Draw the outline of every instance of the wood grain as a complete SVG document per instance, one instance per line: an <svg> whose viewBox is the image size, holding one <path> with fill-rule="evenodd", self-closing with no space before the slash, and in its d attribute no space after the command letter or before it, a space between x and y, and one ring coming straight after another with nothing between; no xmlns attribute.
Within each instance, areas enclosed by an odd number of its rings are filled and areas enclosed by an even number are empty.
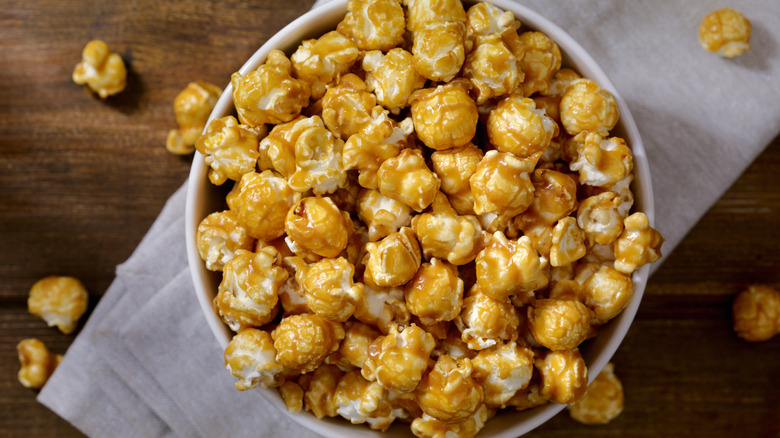
<svg viewBox="0 0 780 438"><path fill-rule="evenodd" d="M81 437L80 432L35 401L36 393L18 384L15 343L26 337L39 337L55 352L64 353L75 337L62 335L25 311L28 288L40 277L55 274L78 276L87 286L93 308L113 279L115 266L128 258L168 198L187 178L190 157L173 156L163 148L168 129L176 128L171 101L189 81L204 80L224 87L233 71L267 38L311 6L311 0L277 1L158 1L10 0L0 9L0 233L3 239L0 258L0 437ZM564 412L532 433L533 437L596 436L685 437L780 436L780 388L777 384L780 337L757 345L741 342L730 329L730 306L734 295L752 281L780 285L780 141L778 137L706 215L651 280L635 323L613 361L626 389L626 410L609 426L589 427L573 422ZM129 63L128 90L103 102L71 82L71 72L86 41L101 37Z"/></svg>

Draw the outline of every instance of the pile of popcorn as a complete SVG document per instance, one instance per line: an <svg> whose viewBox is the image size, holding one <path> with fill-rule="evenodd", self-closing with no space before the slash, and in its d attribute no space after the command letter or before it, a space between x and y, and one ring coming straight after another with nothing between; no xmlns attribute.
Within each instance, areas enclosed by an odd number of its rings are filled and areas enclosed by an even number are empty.
<svg viewBox="0 0 780 438"><path fill-rule="evenodd" d="M633 295L632 271L659 258L663 239L641 211L632 213L633 156L624 139L610 135L620 116L613 94L569 68L562 68L559 45L541 32L523 31L513 15L485 2L465 9L459 0L350 0L346 16L333 31L301 43L290 57L275 49L255 71L231 76L236 115L212 120L194 146L204 155L212 184L236 181L226 199L227 208L203 219L197 230L198 250L208 269L223 272L213 308L235 333L225 352L225 362L240 391L260 386L278 388L290 411L308 410L319 418L338 416L385 431L396 419L410 423L415 435L473 437L500 408L528 409L548 402L574 404L584 396L589 374L578 347L627 306Z"/></svg>

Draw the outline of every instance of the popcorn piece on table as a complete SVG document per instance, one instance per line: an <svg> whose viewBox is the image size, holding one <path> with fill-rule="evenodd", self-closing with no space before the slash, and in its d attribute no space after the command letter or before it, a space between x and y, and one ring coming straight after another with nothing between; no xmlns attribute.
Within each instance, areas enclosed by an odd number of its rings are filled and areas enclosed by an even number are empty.
<svg viewBox="0 0 780 438"><path fill-rule="evenodd" d="M301 194L290 188L287 181L270 170L266 170L260 173L252 172L244 174L227 196L226 200L230 210L235 212L240 225L246 228L249 235L255 238L265 241L270 241L283 235L286 218L289 209L301 199Z"/></svg>
<svg viewBox="0 0 780 438"><path fill-rule="evenodd" d="M474 371L472 376L483 387L484 401L489 407L504 407L509 400L520 390L526 388L529 384L533 374L534 354L529 348L519 346L514 342L508 342L499 344L491 348L480 351L472 360Z"/></svg>
<svg viewBox="0 0 780 438"><path fill-rule="evenodd" d="M615 99L609 91L600 87L597 83L589 79L580 79L571 83L567 88L561 99L560 108L561 121L567 133L571 135L576 135L583 131L595 132L605 136L617 124L619 113Z"/></svg>
<svg viewBox="0 0 780 438"><path fill-rule="evenodd" d="M751 22L746 18L740 12L730 8L723 8L712 12L703 19L698 30L699 34L699 41L703 49L711 52L715 52L724 57L730 58L738 56L750 49L749 41L751 34Z"/></svg>
<svg viewBox="0 0 780 438"><path fill-rule="evenodd" d="M573 404L582 398L587 388L588 378L588 371L585 363L578 349L554 351L548 352L542 357L536 359L535 365L541 376L541 385L540 396L552 402L562 404Z"/></svg>
<svg viewBox="0 0 780 438"><path fill-rule="evenodd" d="M83 284L77 278L66 276L49 276L39 280L30 288L27 304L29 313L43 319L49 327L56 325L63 334L71 334L75 329L79 320L87 309L88 301L88 294Z"/></svg>
<svg viewBox="0 0 780 438"><path fill-rule="evenodd" d="M434 337L413 323L405 328L391 327L387 335L375 339L369 347L369 352L362 368L362 374L366 379L378 382L386 388L402 392L411 392L417 387L427 368L431 352L435 346Z"/></svg>
<svg viewBox="0 0 780 438"><path fill-rule="evenodd" d="M528 306L528 321L531 333L536 341L543 346L553 351L570 350L578 347L588 336L590 328L590 322L595 314L586 305L576 300L542 299L535 301L532 306Z"/></svg>
<svg viewBox="0 0 780 438"><path fill-rule="evenodd" d="M341 341L346 334L342 324L315 314L303 314L284 317L279 324L271 333L277 353L276 358L277 362L287 367L304 374L317 369L324 360L326 356L338 349Z"/></svg>
<svg viewBox="0 0 780 438"><path fill-rule="evenodd" d="M84 48L82 54L82 61L76 65L71 78L76 84L85 85L92 91L96 93L103 99L123 91L126 85L127 70L120 55L113 53L105 42L100 40L91 40Z"/></svg>
<svg viewBox="0 0 780 438"><path fill-rule="evenodd" d="M293 73L296 77L309 83L311 91L311 99L320 99L325 94L327 86L331 84L340 75L347 72L357 60L360 52L358 48L352 40L338 31L330 31L316 39L304 40L290 58Z"/></svg>
<svg viewBox="0 0 780 438"><path fill-rule="evenodd" d="M545 271L547 260L539 255L534 248L528 236L523 236L516 240L509 240L500 232L495 232L490 244L477 255L476 264L477 283L481 292L493 299L501 301L507 300L509 296L517 293L534 291L547 285L548 281Z"/></svg>
<svg viewBox="0 0 780 438"><path fill-rule="evenodd" d="M400 114L401 110L408 106L408 101L413 92L424 87L426 79L418 73L414 65L414 56L402 48L397 47L390 50L385 54L378 50L373 50L365 53L362 62L362 66L366 73L365 83L368 89L376 95L377 102L394 114Z"/></svg>
<svg viewBox="0 0 780 438"><path fill-rule="evenodd" d="M527 209L533 201L534 188L529 175L534 169L534 159L521 159L510 152L488 151L478 165L476 171L470 178L471 191L474 198L474 210L476 214L492 213L514 217Z"/></svg>
<svg viewBox="0 0 780 438"><path fill-rule="evenodd" d="M368 236L370 241L377 241L397 231L402 227L409 226L412 220L411 209L405 204L395 199L383 195L377 190L362 190L358 199L358 216L368 227Z"/></svg>
<svg viewBox="0 0 780 438"><path fill-rule="evenodd" d="M417 212L421 212L433 202L441 184L437 175L429 169L421 151L417 149L406 148L397 156L384 161L377 171L379 191L384 195L399 200Z"/></svg>
<svg viewBox="0 0 780 438"><path fill-rule="evenodd" d="M348 0L347 5L348 12L345 17L337 26L337 30L352 39L360 50L366 51L373 50L388 51L404 43L405 21L404 14L400 0Z"/></svg>
<svg viewBox="0 0 780 438"><path fill-rule="evenodd" d="M766 285L750 285L746 290L739 293L733 303L733 328L737 335L746 341L755 342L767 340L780 332L780 294L773 287Z"/></svg>
<svg viewBox="0 0 780 438"><path fill-rule="evenodd" d="M277 265L279 256L275 248L267 246L255 253L245 250L237 250L234 257L224 265L223 277L214 300L214 306L222 320L235 332L251 327L258 327L268 323L275 317L278 311L278 292L280 288L288 278L288 272L283 268Z"/></svg>
<svg viewBox="0 0 780 438"><path fill-rule="evenodd" d="M552 236L550 254L550 264L555 267L565 266L581 258L586 254L585 237L585 233L579 227L575 218L568 216L558 220L558 221L553 229Z"/></svg>
<svg viewBox="0 0 780 438"><path fill-rule="evenodd" d="M406 284L404 291L407 308L414 315L420 318L421 323L428 325L444 321L450 321L456 318L460 313L462 305L464 284L463 280L459 278L457 268L447 262L433 257L430 262L423 263L411 281Z"/></svg>
<svg viewBox="0 0 780 438"><path fill-rule="evenodd" d="M239 379L235 384L237 389L243 391L254 388L259 385L263 387L275 387L280 385L284 376L284 367L275 361L276 352L270 333L253 328L247 328L233 336L224 353L225 365L231 375Z"/></svg>
<svg viewBox="0 0 780 438"><path fill-rule="evenodd" d="M633 281L630 275L621 272L607 265L601 265L582 283L584 295L584 303L593 310L595 322L599 324L604 323L618 315L628 304L633 296L634 288Z"/></svg>
<svg viewBox="0 0 780 438"><path fill-rule="evenodd" d="M189 83L186 88L177 95L174 101L174 113L179 126L179 130L170 130L166 142L166 147L169 152L183 155L193 152L195 144L207 123L209 116L222 92L221 88L206 82L198 81Z"/></svg>
<svg viewBox="0 0 780 438"><path fill-rule="evenodd" d="M594 425L607 424L618 416L623 411L624 396L622 383L614 373L614 363L608 363L597 377L588 386L585 394L581 400L567 407L571 418L586 425Z"/></svg>
<svg viewBox="0 0 780 438"><path fill-rule="evenodd" d="M309 267L302 285L305 293L304 297L309 308L315 313L334 321L344 322L351 317L358 305L362 302L363 284L353 282L354 266L342 257L335 259L327 258L313 264Z"/></svg>
<svg viewBox="0 0 780 438"><path fill-rule="evenodd" d="M226 263L233 258L238 249L250 250L254 247L255 241L248 233L246 229L238 223L236 213L230 210L212 213L201 221L197 229L196 242L201 259L205 262L207 269L214 271L221 271Z"/></svg>
<svg viewBox="0 0 780 438"><path fill-rule="evenodd" d="M41 389L57 367L63 356L50 352L43 342L34 338L29 338L21 341L17 344L17 350L20 367L17 377L20 383L27 388Z"/></svg>
<svg viewBox="0 0 780 438"><path fill-rule="evenodd" d="M487 125L487 132L490 140L500 152L510 152L522 159L533 159L534 165L541 154L550 146L552 138L557 136L559 129L554 120L545 114L544 110L537 109L533 100L515 93L501 99L489 114Z"/></svg>
<svg viewBox="0 0 780 438"><path fill-rule="evenodd" d="M660 249L664 240L658 231L649 226L649 221L646 215L641 212L637 212L624 219L624 229L620 236L614 243L615 258L614 267L621 272L629 274L640 266L657 261L662 255Z"/></svg>
<svg viewBox="0 0 780 438"><path fill-rule="evenodd" d="M364 276L364 282L371 286L388 287L401 286L410 281L419 268L422 256L419 244L412 230L405 226L399 231L389 235L377 243L371 242L365 245L368 259Z"/></svg>
<svg viewBox="0 0 780 438"><path fill-rule="evenodd" d="M520 62L520 66L525 75L524 81L521 83L523 96L528 97L536 92L545 93L549 90L553 75L561 68L562 56L557 43L541 32L525 32L520 35L520 40L525 49L525 53Z"/></svg>
<svg viewBox="0 0 780 438"><path fill-rule="evenodd" d="M415 131L420 140L429 148L437 150L443 150L468 144L475 137L479 116L476 104L469 94L470 84L467 80L457 79L446 84L439 85L435 88L427 88L416 91L410 96L409 101Z"/></svg>
<svg viewBox="0 0 780 438"><path fill-rule="evenodd" d="M288 236L284 239L290 248L299 256L311 261L315 261L320 257L336 257L345 250L353 230L353 225L349 214L340 210L330 198L324 197L305 197L291 206L287 213L284 225L284 230Z"/></svg>
<svg viewBox="0 0 780 438"><path fill-rule="evenodd" d="M473 350L483 350L493 346L502 341L515 341L518 337L518 326L521 321L517 310L508 299L500 301L492 298L481 291L479 285L474 285L463 301L463 310L455 322L462 335L462 340Z"/></svg>
<svg viewBox="0 0 780 438"><path fill-rule="evenodd" d="M372 110L372 121L363 127L362 131L349 137L344 145L342 155L342 165L345 170L358 170L358 181L360 186L371 189L376 189L378 185L377 171L384 161L397 156L407 145L407 139L414 129L412 120L408 117L400 122L396 122L388 116L387 111L378 106Z"/></svg>
<svg viewBox="0 0 780 438"><path fill-rule="evenodd" d="M233 100L241 123L256 126L268 123L275 124L291 121L300 114L302 109L308 105L311 92L310 86L306 81L292 77L292 64L283 52L274 49L269 54L265 62L254 71L248 73L244 76L237 72L230 77L233 89Z"/></svg>
<svg viewBox="0 0 780 438"><path fill-rule="evenodd" d="M229 179L239 181L244 174L253 172L260 156L258 149L258 138L265 135L267 131L264 125L253 128L241 124L231 115L211 121L202 136L195 141L195 148L205 156L204 161L209 167L209 180L216 185L221 185Z"/></svg>
<svg viewBox="0 0 780 438"><path fill-rule="evenodd" d="M448 423L455 423L464 421L476 413L483 402L483 389L472 377L473 366L471 360L467 358L455 359L447 355L441 355L433 367L423 378L415 391L416 398L423 412L432 417Z"/></svg>
<svg viewBox="0 0 780 438"><path fill-rule="evenodd" d="M633 156L624 139L616 137L605 138L594 132L583 131L574 138L577 143L577 158L569 164L570 170L579 172L579 183L587 185L608 188L632 174L633 166Z"/></svg>

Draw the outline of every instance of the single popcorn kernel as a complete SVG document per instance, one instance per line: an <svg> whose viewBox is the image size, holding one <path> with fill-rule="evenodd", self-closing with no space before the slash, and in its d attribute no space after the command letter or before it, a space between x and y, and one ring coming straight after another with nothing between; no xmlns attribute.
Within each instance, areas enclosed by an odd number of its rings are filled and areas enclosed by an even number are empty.
<svg viewBox="0 0 780 438"><path fill-rule="evenodd" d="M287 234L286 240L293 250L299 250L295 253L302 256L309 252L324 257L337 257L347 246L353 227L352 221L348 213L341 211L329 197L306 197L294 204L287 213L284 225L284 230Z"/></svg>
<svg viewBox="0 0 780 438"><path fill-rule="evenodd" d="M595 322L600 324L604 323L618 315L628 304L633 296L634 286L630 275L625 274L607 265L602 265L582 283L585 304L593 310Z"/></svg>
<svg viewBox="0 0 780 438"><path fill-rule="evenodd" d="M428 325L444 321L451 321L459 315L462 307L464 286L463 280L459 278L457 268L446 262L433 258L430 262L422 264L413 278L406 285L404 291L407 307L412 314L420 318L421 323Z"/></svg>
<svg viewBox="0 0 780 438"><path fill-rule="evenodd" d="M357 307L362 301L363 284L353 282L354 266L341 256L337 259L324 259L311 265L308 270L303 283L304 295L308 307L315 313L334 321L344 322L351 317Z"/></svg>
<svg viewBox="0 0 780 438"><path fill-rule="evenodd" d="M20 368L17 376L20 383L27 388L41 389L57 367L62 358L62 355L51 353L42 341L34 338L21 340L17 345L17 351L20 364Z"/></svg>
<svg viewBox="0 0 780 438"><path fill-rule="evenodd" d="M396 122L389 117L386 111L377 106L373 109L372 117L376 115L369 125L364 126L362 131L349 137L344 145L342 155L342 164L345 170L359 170L358 181L360 186L371 189L376 189L379 183L377 175L378 169L385 160L395 157L407 146L407 139L414 129L412 120L408 117L400 122Z"/></svg>
<svg viewBox="0 0 780 438"><path fill-rule="evenodd" d="M254 253L244 250L238 250L235 255L224 267L223 277L214 300L214 306L221 318L232 330L237 332L245 328L261 326L270 322L276 316L279 290L288 278L288 272L283 268L276 265L278 261L278 252L271 246L267 246Z"/></svg>
<svg viewBox="0 0 780 438"><path fill-rule="evenodd" d="M474 414L465 421L454 423L448 423L424 413L420 416L414 419L411 424L411 431L416 437L423 438L474 438L482 429L487 421L495 414L495 410L487 407L483 403Z"/></svg>
<svg viewBox="0 0 780 438"><path fill-rule="evenodd" d="M383 334L373 326L357 321L347 323L347 328L345 337L338 351L347 360L354 366L361 369L368 355L369 344L374 340Z"/></svg>
<svg viewBox="0 0 780 438"><path fill-rule="evenodd" d="M271 336L268 332L249 327L233 336L224 353L225 365L232 376L238 379L235 385L237 389L243 391L254 388L260 385L264 387L274 387L280 385L285 368L275 361L276 354Z"/></svg>
<svg viewBox="0 0 780 438"><path fill-rule="evenodd" d="M337 408L337 413L353 424L368 423L371 429L385 431L396 418L395 413L387 397L387 389L375 382L368 381L360 374L360 370L350 370L339 381L332 398L332 402Z"/></svg>
<svg viewBox="0 0 780 438"><path fill-rule="evenodd" d="M469 85L467 81L457 80L447 84L414 92L409 99L412 117L416 134L427 147L437 150L441 150L465 145L474 138L479 117L476 104L468 93Z"/></svg>
<svg viewBox="0 0 780 438"><path fill-rule="evenodd" d="M193 152L195 144L207 123L209 116L222 92L219 87L202 81L188 83L186 88L177 95L174 101L174 113L180 129L169 131L166 143L166 147L169 152L183 155Z"/></svg>
<svg viewBox="0 0 780 438"><path fill-rule="evenodd" d="M374 50L388 51L404 43L405 22L403 9L399 0L348 0L347 5L348 12L345 17L337 26L338 31L348 36L356 43L358 48L363 51Z"/></svg>
<svg viewBox="0 0 780 438"><path fill-rule="evenodd" d="M408 106L408 100L412 93L424 87L426 78L419 74L414 65L414 58L412 54L402 48L398 47L390 50L385 54L378 50L366 52L363 58L362 66L366 73L365 81L367 88L375 94L378 103L395 115L400 114L401 110Z"/></svg>
<svg viewBox="0 0 780 438"><path fill-rule="evenodd" d="M510 240L501 232L495 232L490 244L476 256L476 268L477 282L482 292L494 299L502 301L507 299L511 295L521 292L527 292L539 289L547 285L548 279L544 271L548 261L540 256L533 246L529 236L523 236L516 240Z"/></svg>
<svg viewBox="0 0 780 438"><path fill-rule="evenodd" d="M348 37L337 31L332 31L326 33L317 39L304 40L290 58L294 75L298 78L308 82L311 88L311 99L320 99L325 93L327 87L340 75L348 71L358 58L359 49Z"/></svg>
<svg viewBox="0 0 780 438"><path fill-rule="evenodd" d="M561 404L574 404L582 398L587 388L588 378L588 371L581 353L577 349L558 351L550 351L542 358L537 358L535 365L541 376L541 396L550 401Z"/></svg>
<svg viewBox="0 0 780 438"><path fill-rule="evenodd" d="M402 202L417 212L421 212L433 202L438 192L441 183L437 175L429 169L421 151L417 149L406 148L397 156L384 161L377 171L378 188L382 195L393 198Z"/></svg>
<svg viewBox="0 0 780 438"><path fill-rule="evenodd" d="M227 203L231 211L235 212L240 225L246 228L249 235L260 240L269 241L283 235L286 218L289 209L300 200L300 194L290 188L286 180L269 170L265 170L261 173L251 172L243 175L227 196Z"/></svg>
<svg viewBox="0 0 780 438"><path fill-rule="evenodd" d="M76 65L71 78L76 84L85 85L92 91L96 93L103 99L120 92L125 89L127 73L125 65L120 55L112 53L105 41L97 40L91 40L84 48L82 54L82 61Z"/></svg>
<svg viewBox="0 0 780 438"><path fill-rule="evenodd" d="M423 28L412 32L412 51L416 70L423 76L433 81L440 82L448 82L455 78L462 68L466 55L465 42L465 26L462 22L446 21L436 21L428 24Z"/></svg>
<svg viewBox="0 0 780 438"><path fill-rule="evenodd" d="M529 159L523 160L511 153L492 150L487 152L478 165L476 171L469 179L474 202L474 210L476 214L493 213L512 217L525 211L531 204L534 198L533 194L534 190L529 174L534 168L534 161Z"/></svg>
<svg viewBox="0 0 780 438"><path fill-rule="evenodd" d="M633 155L623 139L618 137L604 138L598 133L584 131L576 137L585 139L577 145L577 158L569 164L570 170L579 172L579 183L587 185L601 187L609 187L617 183L630 175L633 169Z"/></svg>
<svg viewBox="0 0 780 438"><path fill-rule="evenodd" d="M587 425L596 425L607 424L618 416L623 411L624 396L622 383L614 373L614 364L610 362L604 368L598 376L588 386L585 394L581 400L568 407L569 414L574 420Z"/></svg>
<svg viewBox="0 0 780 438"><path fill-rule="evenodd" d="M519 60L505 42L502 35L497 33L484 37L479 37L473 51L467 56L463 69L463 76L469 79L474 87L476 104L481 105L489 99L509 94L517 89L524 77Z"/></svg>
<svg viewBox="0 0 780 438"><path fill-rule="evenodd" d="M49 327L56 326L63 334L71 334L75 329L79 320L87 309L88 299L88 294L82 283L76 278L64 276L50 276L38 280L30 289L27 303L29 312L45 321Z"/></svg>
<svg viewBox="0 0 780 438"><path fill-rule="evenodd" d="M521 158L538 158L550 145L553 137L557 136L558 130L557 124L540 109L536 108L534 100L522 97L518 94L513 94L500 100L488 117L487 130L491 143L495 145L496 149L502 152L510 152Z"/></svg>
<svg viewBox="0 0 780 438"><path fill-rule="evenodd" d="M317 369L328 354L338 350L340 342L345 337L345 332L341 323L331 321L319 315L305 314L303 315L293 315L283 318L279 324L271 333L276 351L276 361L286 367L291 368L304 374Z"/></svg>
<svg viewBox="0 0 780 438"><path fill-rule="evenodd" d="M749 41L751 34L751 22L739 12L730 8L723 8L710 13L702 21L699 28L699 40L702 47L705 51L715 52L724 57L730 58L738 56L750 49Z"/></svg>
<svg viewBox="0 0 780 438"><path fill-rule="evenodd" d="M609 191L597 195L589 197L583 200L580 205L577 214L577 223L584 232L590 244L606 245L610 244L618 238L623 230L623 217L620 212L621 198L617 193Z"/></svg>
<svg viewBox="0 0 780 438"><path fill-rule="evenodd" d="M746 290L738 294L733 304L733 329L739 337L750 342L756 342L768 340L780 332L780 295L773 287L765 285L750 285Z"/></svg>
<svg viewBox="0 0 780 438"><path fill-rule="evenodd" d="M604 136L615 126L618 120L619 114L616 102L612 94L607 90L600 88L598 84L588 79L581 79L572 83L566 90L561 100L560 107L560 113L561 121L567 133L571 135L576 135L583 131L589 131L596 132Z"/></svg>
<svg viewBox="0 0 780 438"><path fill-rule="evenodd" d="M287 410L292 413L298 413L303 409L304 397L304 392L300 385L292 381L285 381L279 388L279 392L285 404Z"/></svg>
<svg viewBox="0 0 780 438"><path fill-rule="evenodd" d="M542 299L536 300L533 306L528 306L528 322L531 333L536 341L543 346L553 351L574 349L588 337L590 322L594 315L592 311L581 302L573 300Z"/></svg>
<svg viewBox="0 0 780 438"><path fill-rule="evenodd" d="M573 177L567 174L553 170L536 168L531 175L531 179L534 189L534 198L532 204L522 214L515 218L516 225L527 234L529 229L539 225L553 225L560 219L567 216L577 209L577 182Z"/></svg>
<svg viewBox="0 0 780 438"><path fill-rule="evenodd" d="M324 128L325 126L322 120L319 116L306 117L301 115L291 121L274 126L268 134L260 142L258 148L260 153L257 164L260 170L272 169L287 179L297 170L296 153L296 144L302 133L314 128Z"/></svg>
<svg viewBox="0 0 780 438"><path fill-rule="evenodd" d="M585 233L579 227L575 218L571 217L564 217L559 220L553 229L552 236L550 254L550 262L551 266L558 267L570 264L581 258L586 254L585 237Z"/></svg>
<svg viewBox="0 0 780 438"><path fill-rule="evenodd" d="M204 160L206 164L210 166L209 179L214 185L221 185L229 179L239 181L243 175L254 171L257 161L261 157L258 148L258 133L263 136L266 132L265 127L257 129L250 129L244 125L240 125L233 116L228 116L213 120L208 126L203 135L199 137L195 143L195 148L205 156Z"/></svg>
<svg viewBox="0 0 780 438"><path fill-rule="evenodd" d="M411 209L405 204L392 198L384 196L378 190L362 190L358 199L358 216L368 227L368 236L370 241L374 242L383 238L397 231L402 227L409 226L412 218Z"/></svg>
<svg viewBox="0 0 780 438"><path fill-rule="evenodd" d="M345 185L347 178L346 173L342 166L342 155L344 142L323 127L312 127L300 133L295 143L294 149L296 170L290 176L288 181L290 188L299 192L305 192L310 189L316 194L334 193L337 189Z"/></svg>
<svg viewBox="0 0 780 438"><path fill-rule="evenodd" d="M560 49L556 42L540 32L525 32L520 35L520 40L525 49L525 54L520 61L520 66L525 75L525 78L522 84L522 90L523 96L528 97L536 92L545 93L549 90L553 75L561 68L562 59Z"/></svg>
<svg viewBox="0 0 780 438"><path fill-rule="evenodd" d="M430 259L435 257L444 259L455 265L463 265L474 260L478 253L486 244L489 237L483 230L477 218L473 216L459 216L452 207L444 194L439 193L436 197L430 211L416 216L411 221L412 228L417 236L425 256Z"/></svg>
<svg viewBox="0 0 780 438"><path fill-rule="evenodd" d="M643 212L637 212L624 219L624 229L622 233L614 243L614 249L616 258L614 266L618 271L629 274L639 267L645 264L657 261L662 255L660 249L664 240L658 231L650 227L648 218Z"/></svg>
<svg viewBox="0 0 780 438"><path fill-rule="evenodd" d="M205 261L207 269L214 271L221 271L226 263L233 258L238 249L251 250L256 240L249 236L247 230L239 224L235 212L227 210L225 211L212 213L201 221L198 227L196 235L196 243L201 259Z"/></svg>
<svg viewBox="0 0 780 438"><path fill-rule="evenodd" d="M304 389L304 406L306 410L311 412L319 419L326 417L334 417L338 415L338 407L334 402L334 396L339 382L345 373L333 365L322 365L317 368L310 374L302 376L299 378L297 383Z"/></svg>
<svg viewBox="0 0 780 438"><path fill-rule="evenodd" d="M399 231L389 235L377 243L366 243L367 258L366 269L363 280L371 286L386 287L393 287L403 285L412 279L420 266L422 256L419 244L412 230L405 226Z"/></svg>
<svg viewBox="0 0 780 438"><path fill-rule="evenodd" d="M252 72L244 76L237 72L232 75L233 99L238 115L239 120L243 123L253 126L261 125L266 123L277 124L290 121L299 115L302 109L308 104L311 91L309 84L303 80L292 78L292 64L283 52L274 50L269 53L265 63Z"/></svg>
<svg viewBox="0 0 780 438"><path fill-rule="evenodd" d="M364 283L363 297L362 301L355 311L354 317L361 322L377 327L383 333L387 334L391 327L396 325L403 326L407 325L411 319L411 315L408 310L404 297L403 287L384 287L374 286Z"/></svg>
<svg viewBox="0 0 780 438"><path fill-rule="evenodd" d="M476 171L478 165L485 153L471 142L463 146L434 152L431 155L432 168L441 181L441 191L447 194L451 204L459 214L473 214L473 199L469 179ZM471 199L466 205L458 201L462 199Z"/></svg>
<svg viewBox="0 0 780 438"><path fill-rule="evenodd" d="M446 422L458 422L466 420L474 414L483 403L483 389L471 376L473 369L471 360L467 358L455 359L447 355L441 355L433 367L422 379L416 390L416 398L423 412L433 417Z"/></svg>
<svg viewBox="0 0 780 438"><path fill-rule="evenodd" d="M327 89L322 100L322 119L329 130L337 137L344 140L362 131L364 127L372 122L375 114L373 111L377 104L375 95L367 90L365 82L359 77L351 72L340 77L338 84Z"/></svg>
<svg viewBox="0 0 780 438"><path fill-rule="evenodd" d="M369 348L368 356L362 368L362 376L371 381L376 381L386 388L402 392L411 392L417 387L427 367L430 354L435 346L434 337L413 323L400 331L398 327L391 327L388 334L373 341Z"/></svg>
<svg viewBox="0 0 780 438"><path fill-rule="evenodd" d="M533 374L534 354L532 350L518 345L514 342L500 344L485 350L480 351L472 360L474 371L472 376L483 388L485 403L491 407L504 407L515 394L520 390L528 387Z"/></svg>
<svg viewBox="0 0 780 438"><path fill-rule="evenodd" d="M462 340L473 350L482 350L495 345L502 341L514 341L519 337L518 328L520 318L517 310L509 300L497 301L481 291L477 284L469 292L463 302L463 309L460 316L455 321L462 334Z"/></svg>

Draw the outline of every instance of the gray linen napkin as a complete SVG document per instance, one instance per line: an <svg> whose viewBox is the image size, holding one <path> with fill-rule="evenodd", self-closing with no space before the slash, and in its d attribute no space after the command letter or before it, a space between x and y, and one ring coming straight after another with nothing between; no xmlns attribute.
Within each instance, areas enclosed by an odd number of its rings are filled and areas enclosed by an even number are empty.
<svg viewBox="0 0 780 438"><path fill-rule="evenodd" d="M780 131L780 2L773 0L742 1L738 7L753 23L752 50L739 58L727 60L701 50L696 34L700 20L709 12L723 6L719 1L678 2L673 0L632 2L616 0L582 0L565 4L543 0L526 0L522 3L552 20L584 46L610 77L635 117L649 157L655 195L656 226L667 239L663 252L668 255L695 223ZM185 253L183 216L186 190L182 187L172 196L134 254L118 268L116 278L37 399L91 437L129 437L266 436L285 434L298 437L317 436L289 420L254 391L240 392L233 388L233 379L222 365L222 351L208 328L194 294Z"/></svg>

